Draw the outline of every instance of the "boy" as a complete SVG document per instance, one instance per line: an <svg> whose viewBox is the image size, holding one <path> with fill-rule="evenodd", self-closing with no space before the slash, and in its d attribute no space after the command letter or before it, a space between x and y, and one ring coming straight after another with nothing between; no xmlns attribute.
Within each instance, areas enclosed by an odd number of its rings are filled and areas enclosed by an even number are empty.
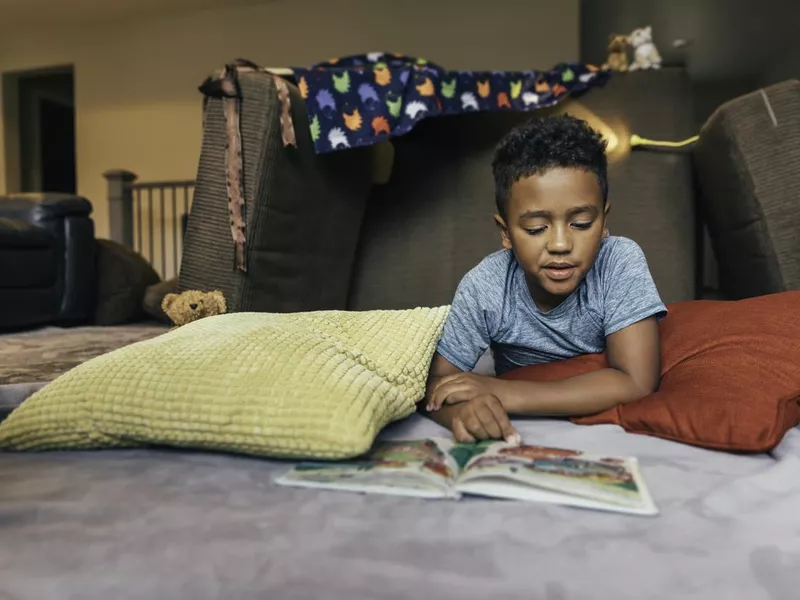
<svg viewBox="0 0 800 600"><path fill-rule="evenodd" d="M514 444L521 441L507 416L568 416L587 415L642 398L657 389L660 377L660 354L657 321L666 313L640 247L631 240L607 235L606 222L609 211L605 141L583 121L564 115L530 121L509 133L498 145L493 162L497 208L496 220L504 249L487 257L461 280L431 366L424 408L433 420L451 429L456 440L504 439ZM493 350L497 375L527 365L567 359L579 355L606 351L607 369L555 382L508 381L469 373L488 346Z"/></svg>

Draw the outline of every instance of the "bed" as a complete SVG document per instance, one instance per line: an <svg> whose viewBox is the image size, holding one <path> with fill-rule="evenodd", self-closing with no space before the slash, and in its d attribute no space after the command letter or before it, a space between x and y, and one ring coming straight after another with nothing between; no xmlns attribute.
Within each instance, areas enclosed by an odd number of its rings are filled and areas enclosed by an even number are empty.
<svg viewBox="0 0 800 600"><path fill-rule="evenodd" d="M656 517L634 517L547 505L474 499L451 502L284 488L271 481L292 463L218 454L155 449L45 454L0 454L0 566L0 598L26 599L241 598L524 598L561 599L606 598L777 600L796 598L800 577L800 429L791 430L772 454L745 456L714 452L645 436L628 434L614 426L583 427L560 421L517 421L526 441L598 452L637 456L661 514ZM440 427L417 414L387 429L383 436L397 438L442 435Z"/></svg>
<svg viewBox="0 0 800 600"><path fill-rule="evenodd" d="M627 432L613 425L580 426L557 420L518 421L516 425L528 442L637 457L661 514L651 519L544 505L474 499L451 503L276 487L272 479L293 463L216 453L152 449L0 455L0 599L235 599L480 598L571 600L589 599L786 600L800 597L800 429L792 428L772 453L748 455L717 452ZM499 243L491 217L493 192L488 165L501 122L430 120L396 141L392 180L372 196L361 221L319 193L320 218L308 220L290 192L312 179L304 170L295 179L265 178L283 185L254 203L251 219L258 210L296 220L275 220L266 241L282 240L284 255L270 247L270 261L250 265L250 281L271 282L244 295L231 266L230 229L223 164L224 121L219 99L210 101L199 175L181 268L182 287L195 288L213 276L238 312L276 305L271 291L292 290L291 300L318 299L319 278L298 275L305 265L329 270L333 253L325 246L306 253L306 240L329 239L316 233L297 235L296 226L359 236L340 257L353 283L339 286L351 310L394 309L446 304L462 274ZM641 240L666 303L694 298L700 278L690 157L662 152L636 152L613 165L609 176L614 194L613 233ZM633 77L617 77L582 102L602 120L624 116L628 128L656 139L684 139L695 133L689 102L691 87L682 69L670 68ZM282 149L273 98L258 81L243 76L244 101L256 109L243 111L245 181L250 199L265 170L255 160L267 131L273 147ZM384 431L382 436L418 438L446 433L430 421L414 415ZM129 188L124 196L108 200L130 207L134 193ZM293 199L277 210L270 203L285 196ZM291 164L317 165L306 159Z"/></svg>

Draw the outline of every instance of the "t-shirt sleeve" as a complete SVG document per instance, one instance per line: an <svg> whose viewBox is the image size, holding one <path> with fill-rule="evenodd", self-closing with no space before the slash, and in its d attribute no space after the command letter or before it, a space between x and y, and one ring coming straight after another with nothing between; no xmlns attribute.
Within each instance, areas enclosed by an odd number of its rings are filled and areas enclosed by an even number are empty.
<svg viewBox="0 0 800 600"><path fill-rule="evenodd" d="M471 371L490 344L491 338L486 307L487 299L481 291L475 272L471 272L464 277L457 288L443 332L437 347L437 352L455 366L463 371Z"/></svg>
<svg viewBox="0 0 800 600"><path fill-rule="evenodd" d="M607 258L607 263L604 267L603 287L604 291L604 325L605 335L608 336L640 321L654 316L660 319L667 314L667 310L660 296L652 276L644 252L633 240L621 238L609 252Z"/></svg>

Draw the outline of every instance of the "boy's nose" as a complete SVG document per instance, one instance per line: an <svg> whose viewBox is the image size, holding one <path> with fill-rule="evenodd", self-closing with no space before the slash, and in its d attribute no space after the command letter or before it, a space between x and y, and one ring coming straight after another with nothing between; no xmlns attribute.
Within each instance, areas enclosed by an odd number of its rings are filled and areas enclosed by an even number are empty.
<svg viewBox="0 0 800 600"><path fill-rule="evenodd" d="M550 239L548 246L548 251L554 253L563 253L571 251L571 238L567 232L556 229Z"/></svg>

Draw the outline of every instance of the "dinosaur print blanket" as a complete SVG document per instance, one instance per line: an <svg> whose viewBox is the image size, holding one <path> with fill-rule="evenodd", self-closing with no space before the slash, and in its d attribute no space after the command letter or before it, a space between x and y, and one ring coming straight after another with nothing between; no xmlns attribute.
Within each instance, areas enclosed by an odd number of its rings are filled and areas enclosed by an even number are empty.
<svg viewBox="0 0 800 600"><path fill-rule="evenodd" d="M612 73L591 65L576 63L562 63L547 71L449 71L423 59L388 53L370 53L351 56L292 70L306 105L315 152L321 154L352 147L369 146L390 137L399 136L409 132L421 119L441 115L451 115L474 111L511 110L528 111L556 104L568 96L605 83Z"/></svg>

